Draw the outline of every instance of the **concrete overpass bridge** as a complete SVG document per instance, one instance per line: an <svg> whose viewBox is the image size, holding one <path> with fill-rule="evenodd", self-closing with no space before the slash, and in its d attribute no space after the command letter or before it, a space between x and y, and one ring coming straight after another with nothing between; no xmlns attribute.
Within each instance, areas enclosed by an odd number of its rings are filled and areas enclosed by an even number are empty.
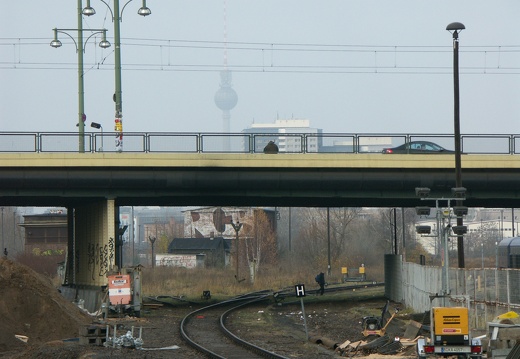
<svg viewBox="0 0 520 359"><path fill-rule="evenodd" d="M315 153L297 154L159 153L0 153L0 205L35 206L74 206L78 204L112 200L115 206L146 205L178 206L209 205L263 206L350 207L415 207L418 203L414 187L430 187L437 197L448 196L455 184L454 155L389 155L376 153L364 154L323 154ZM520 199L520 157L513 155L470 155L462 155L462 184L468 189L465 205L472 207L518 207Z"/></svg>
<svg viewBox="0 0 520 359"><path fill-rule="evenodd" d="M450 190L455 184L454 156L450 154L424 155L368 153L283 153L273 154L253 153L198 152L193 153L109 152L90 152L86 153L30 151L30 152L0 152L0 206L62 206L68 208L69 236L69 252L67 274L67 283L84 288L97 288L106 284L106 274L118 264L119 206L144 205L179 206L206 205L233 206L372 207L414 207L422 204L415 194L415 187L430 187L435 197L450 197ZM469 207L520 207L520 158L513 153L498 154L466 154L462 156L462 181L467 190L465 205Z"/></svg>

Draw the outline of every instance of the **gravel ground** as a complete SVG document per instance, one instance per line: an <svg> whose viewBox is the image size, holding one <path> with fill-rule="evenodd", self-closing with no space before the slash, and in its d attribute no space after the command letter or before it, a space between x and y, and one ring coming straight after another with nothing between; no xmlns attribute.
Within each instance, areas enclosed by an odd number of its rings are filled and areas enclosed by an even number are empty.
<svg viewBox="0 0 520 359"><path fill-rule="evenodd" d="M368 296L363 295L347 300L338 300L335 295L307 298L304 305L307 329L310 341L306 339L306 332L300 302L266 303L243 309L230 317L228 327L240 337L260 346L269 348L273 351L282 351L284 355L293 358L338 358L342 356L329 344L341 344L347 340L354 341L362 339L360 321L364 315L377 315L387 301L377 292ZM65 358L173 358L182 359L205 358L181 340L179 333L180 320L195 308L186 305L173 307L167 306L143 311L142 318L109 319L111 325L118 324L118 333L124 334L134 326L134 336L137 336L138 328L142 327L143 349L154 349L175 346L176 349L150 350L119 349L93 345L81 345L77 342L56 340L41 344L29 346L22 351L0 353L7 358L50 358L54 359ZM396 317L388 328L389 335L399 335L404 331L405 321ZM409 350L398 355L370 355L370 358L398 358L415 356L415 352ZM357 353L358 357L369 355L369 353ZM319 340L323 344L315 344Z"/></svg>
<svg viewBox="0 0 520 359"><path fill-rule="evenodd" d="M111 358L164 358L191 359L204 357L181 340L179 330L182 319L199 306L184 302L159 307L145 306L141 318L110 318L101 328L117 326L117 338L134 328L134 338L142 327L143 350L110 348L104 346L82 343L79 339L81 330L94 321L76 306L63 298L47 279L8 259L0 258L0 287L2 291L0 298L0 357L12 359ZM365 315L379 316L386 300L382 295L383 287L345 292L327 292L322 296L310 295L305 298L305 322L300 301L290 297L279 303L269 302L245 308L230 317L228 325L236 335L258 345L292 358L332 358L340 356L333 348L335 344L362 339L360 322ZM386 331L390 336L401 335L405 325L404 317L396 317ZM415 356L414 352L408 351L392 357ZM26 343L16 338L17 334L29 339ZM357 352L356 356L370 354Z"/></svg>

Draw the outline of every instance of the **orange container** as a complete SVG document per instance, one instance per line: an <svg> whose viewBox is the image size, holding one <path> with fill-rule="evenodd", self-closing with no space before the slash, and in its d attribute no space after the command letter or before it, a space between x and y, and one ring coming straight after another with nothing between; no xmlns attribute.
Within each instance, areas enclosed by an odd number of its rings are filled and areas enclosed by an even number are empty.
<svg viewBox="0 0 520 359"><path fill-rule="evenodd" d="M112 275L108 277L109 300L112 305L124 304L122 305L130 304L131 300L131 294L130 275Z"/></svg>

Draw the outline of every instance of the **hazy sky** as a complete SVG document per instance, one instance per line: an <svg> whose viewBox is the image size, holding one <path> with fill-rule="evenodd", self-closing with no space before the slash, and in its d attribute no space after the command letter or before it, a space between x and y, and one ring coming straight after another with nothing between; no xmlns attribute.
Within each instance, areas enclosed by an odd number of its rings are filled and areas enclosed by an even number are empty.
<svg viewBox="0 0 520 359"><path fill-rule="evenodd" d="M238 132L254 123L271 123L277 119L298 118L309 119L312 126L330 133L453 133L453 62L452 35L444 29L451 22L461 22L467 27L460 35L460 70L461 133L520 133L520 1L516 0L326 0L227 0L227 56L229 69L233 71L233 87L238 95L238 103L231 113L231 132ZM152 14L146 18L136 15L142 1L134 0L126 6L121 24L124 132L222 132L222 112L213 103L224 62L224 0L147 0ZM63 46L57 49L50 47L54 27L77 29L77 0L19 0L10 2L0 16L0 131L77 131L78 95L77 57L74 45L65 35L60 35ZM85 51L85 109L88 127L91 121L100 122L107 133L114 129L114 46L104 50L95 45L99 38L88 41ZM84 20L84 28L108 28L108 40L113 43L113 24L107 7L100 0L90 0L98 14Z"/></svg>

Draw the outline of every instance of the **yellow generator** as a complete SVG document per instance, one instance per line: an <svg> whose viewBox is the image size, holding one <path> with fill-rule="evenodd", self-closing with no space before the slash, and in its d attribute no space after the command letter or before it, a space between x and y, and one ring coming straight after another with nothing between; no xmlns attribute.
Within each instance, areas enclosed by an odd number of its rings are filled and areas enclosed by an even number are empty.
<svg viewBox="0 0 520 359"><path fill-rule="evenodd" d="M439 345L469 345L469 332L468 309L463 307L434 307L432 310L434 344Z"/></svg>
<svg viewBox="0 0 520 359"><path fill-rule="evenodd" d="M425 359L429 357L446 357L455 356L460 359L465 358L478 359L482 359L482 344L479 338L471 338L469 326L469 312L468 308L462 307L432 307L431 312L431 337L418 339L417 346L418 358Z"/></svg>

